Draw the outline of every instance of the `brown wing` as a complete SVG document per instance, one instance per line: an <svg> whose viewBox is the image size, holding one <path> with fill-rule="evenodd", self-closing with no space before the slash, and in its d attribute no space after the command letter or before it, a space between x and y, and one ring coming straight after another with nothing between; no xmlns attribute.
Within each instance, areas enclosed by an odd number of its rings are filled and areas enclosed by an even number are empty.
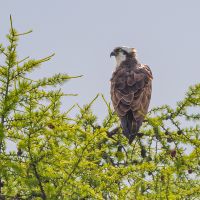
<svg viewBox="0 0 200 200"><path fill-rule="evenodd" d="M114 73L111 79L111 97L114 108L118 115L121 117L125 116L129 110L132 110L133 114L134 117L136 121L143 121L145 115L147 114L151 96L152 86L152 74L150 68L146 65L140 65L140 66L136 68L118 67Z"/></svg>

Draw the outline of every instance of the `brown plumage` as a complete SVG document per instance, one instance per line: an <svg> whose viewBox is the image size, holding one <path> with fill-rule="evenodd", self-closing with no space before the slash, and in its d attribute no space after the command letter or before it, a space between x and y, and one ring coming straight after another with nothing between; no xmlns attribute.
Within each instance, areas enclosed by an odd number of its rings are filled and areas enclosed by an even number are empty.
<svg viewBox="0 0 200 200"><path fill-rule="evenodd" d="M147 114L150 101L151 97L152 87L152 73L150 69L147 65L140 64L136 58L136 50L133 48L121 47L117 47L119 48L115 48L111 55L116 57L117 65L116 69L113 73L111 80L111 97L114 108L119 117L121 121L121 126L123 130L123 134L129 139L129 143L131 143L137 134L146 114Z"/></svg>

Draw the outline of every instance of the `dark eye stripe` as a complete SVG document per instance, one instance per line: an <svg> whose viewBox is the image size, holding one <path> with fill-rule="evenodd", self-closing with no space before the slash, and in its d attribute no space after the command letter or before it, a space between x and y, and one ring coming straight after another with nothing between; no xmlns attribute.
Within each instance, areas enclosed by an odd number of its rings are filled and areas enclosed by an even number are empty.
<svg viewBox="0 0 200 200"><path fill-rule="evenodd" d="M121 49L121 52L123 52L123 54L128 55L128 52L124 51L126 50Z"/></svg>
<svg viewBox="0 0 200 200"><path fill-rule="evenodd" d="M124 50L120 48L116 49L116 52L124 52Z"/></svg>
<svg viewBox="0 0 200 200"><path fill-rule="evenodd" d="M115 51L115 52L119 53L117 52L123 52L123 54L128 55L128 54L124 49L120 48L116 48Z"/></svg>

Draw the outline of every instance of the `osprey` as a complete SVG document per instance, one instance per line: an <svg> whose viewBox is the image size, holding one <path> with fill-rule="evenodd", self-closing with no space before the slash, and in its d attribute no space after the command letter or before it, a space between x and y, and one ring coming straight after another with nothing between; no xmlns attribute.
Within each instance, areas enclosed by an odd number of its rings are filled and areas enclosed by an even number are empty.
<svg viewBox="0 0 200 200"><path fill-rule="evenodd" d="M137 134L146 114L147 114L150 101L151 97L152 87L152 73L150 69L147 65L142 64L137 60L136 55L136 48L121 47L117 47L111 52L110 57L115 56L117 65L115 70L112 75L111 82L111 99L115 110L121 121L121 126L123 130L123 134L129 139L129 143L131 144Z"/></svg>

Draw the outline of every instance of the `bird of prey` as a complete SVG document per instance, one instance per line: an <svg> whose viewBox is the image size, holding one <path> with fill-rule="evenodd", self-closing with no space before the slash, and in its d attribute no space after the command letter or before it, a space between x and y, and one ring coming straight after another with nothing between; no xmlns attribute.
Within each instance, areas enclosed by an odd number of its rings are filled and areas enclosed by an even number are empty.
<svg viewBox="0 0 200 200"><path fill-rule="evenodd" d="M130 145L138 133L139 129L141 126L145 116L147 114L152 92L152 81L153 77L150 68L146 65L139 62L136 57L136 49L127 47L117 47L111 52L110 57L115 55L116 61L116 68L112 75L111 82L111 99L115 110L120 119L123 132L123 134L128 138Z"/></svg>

